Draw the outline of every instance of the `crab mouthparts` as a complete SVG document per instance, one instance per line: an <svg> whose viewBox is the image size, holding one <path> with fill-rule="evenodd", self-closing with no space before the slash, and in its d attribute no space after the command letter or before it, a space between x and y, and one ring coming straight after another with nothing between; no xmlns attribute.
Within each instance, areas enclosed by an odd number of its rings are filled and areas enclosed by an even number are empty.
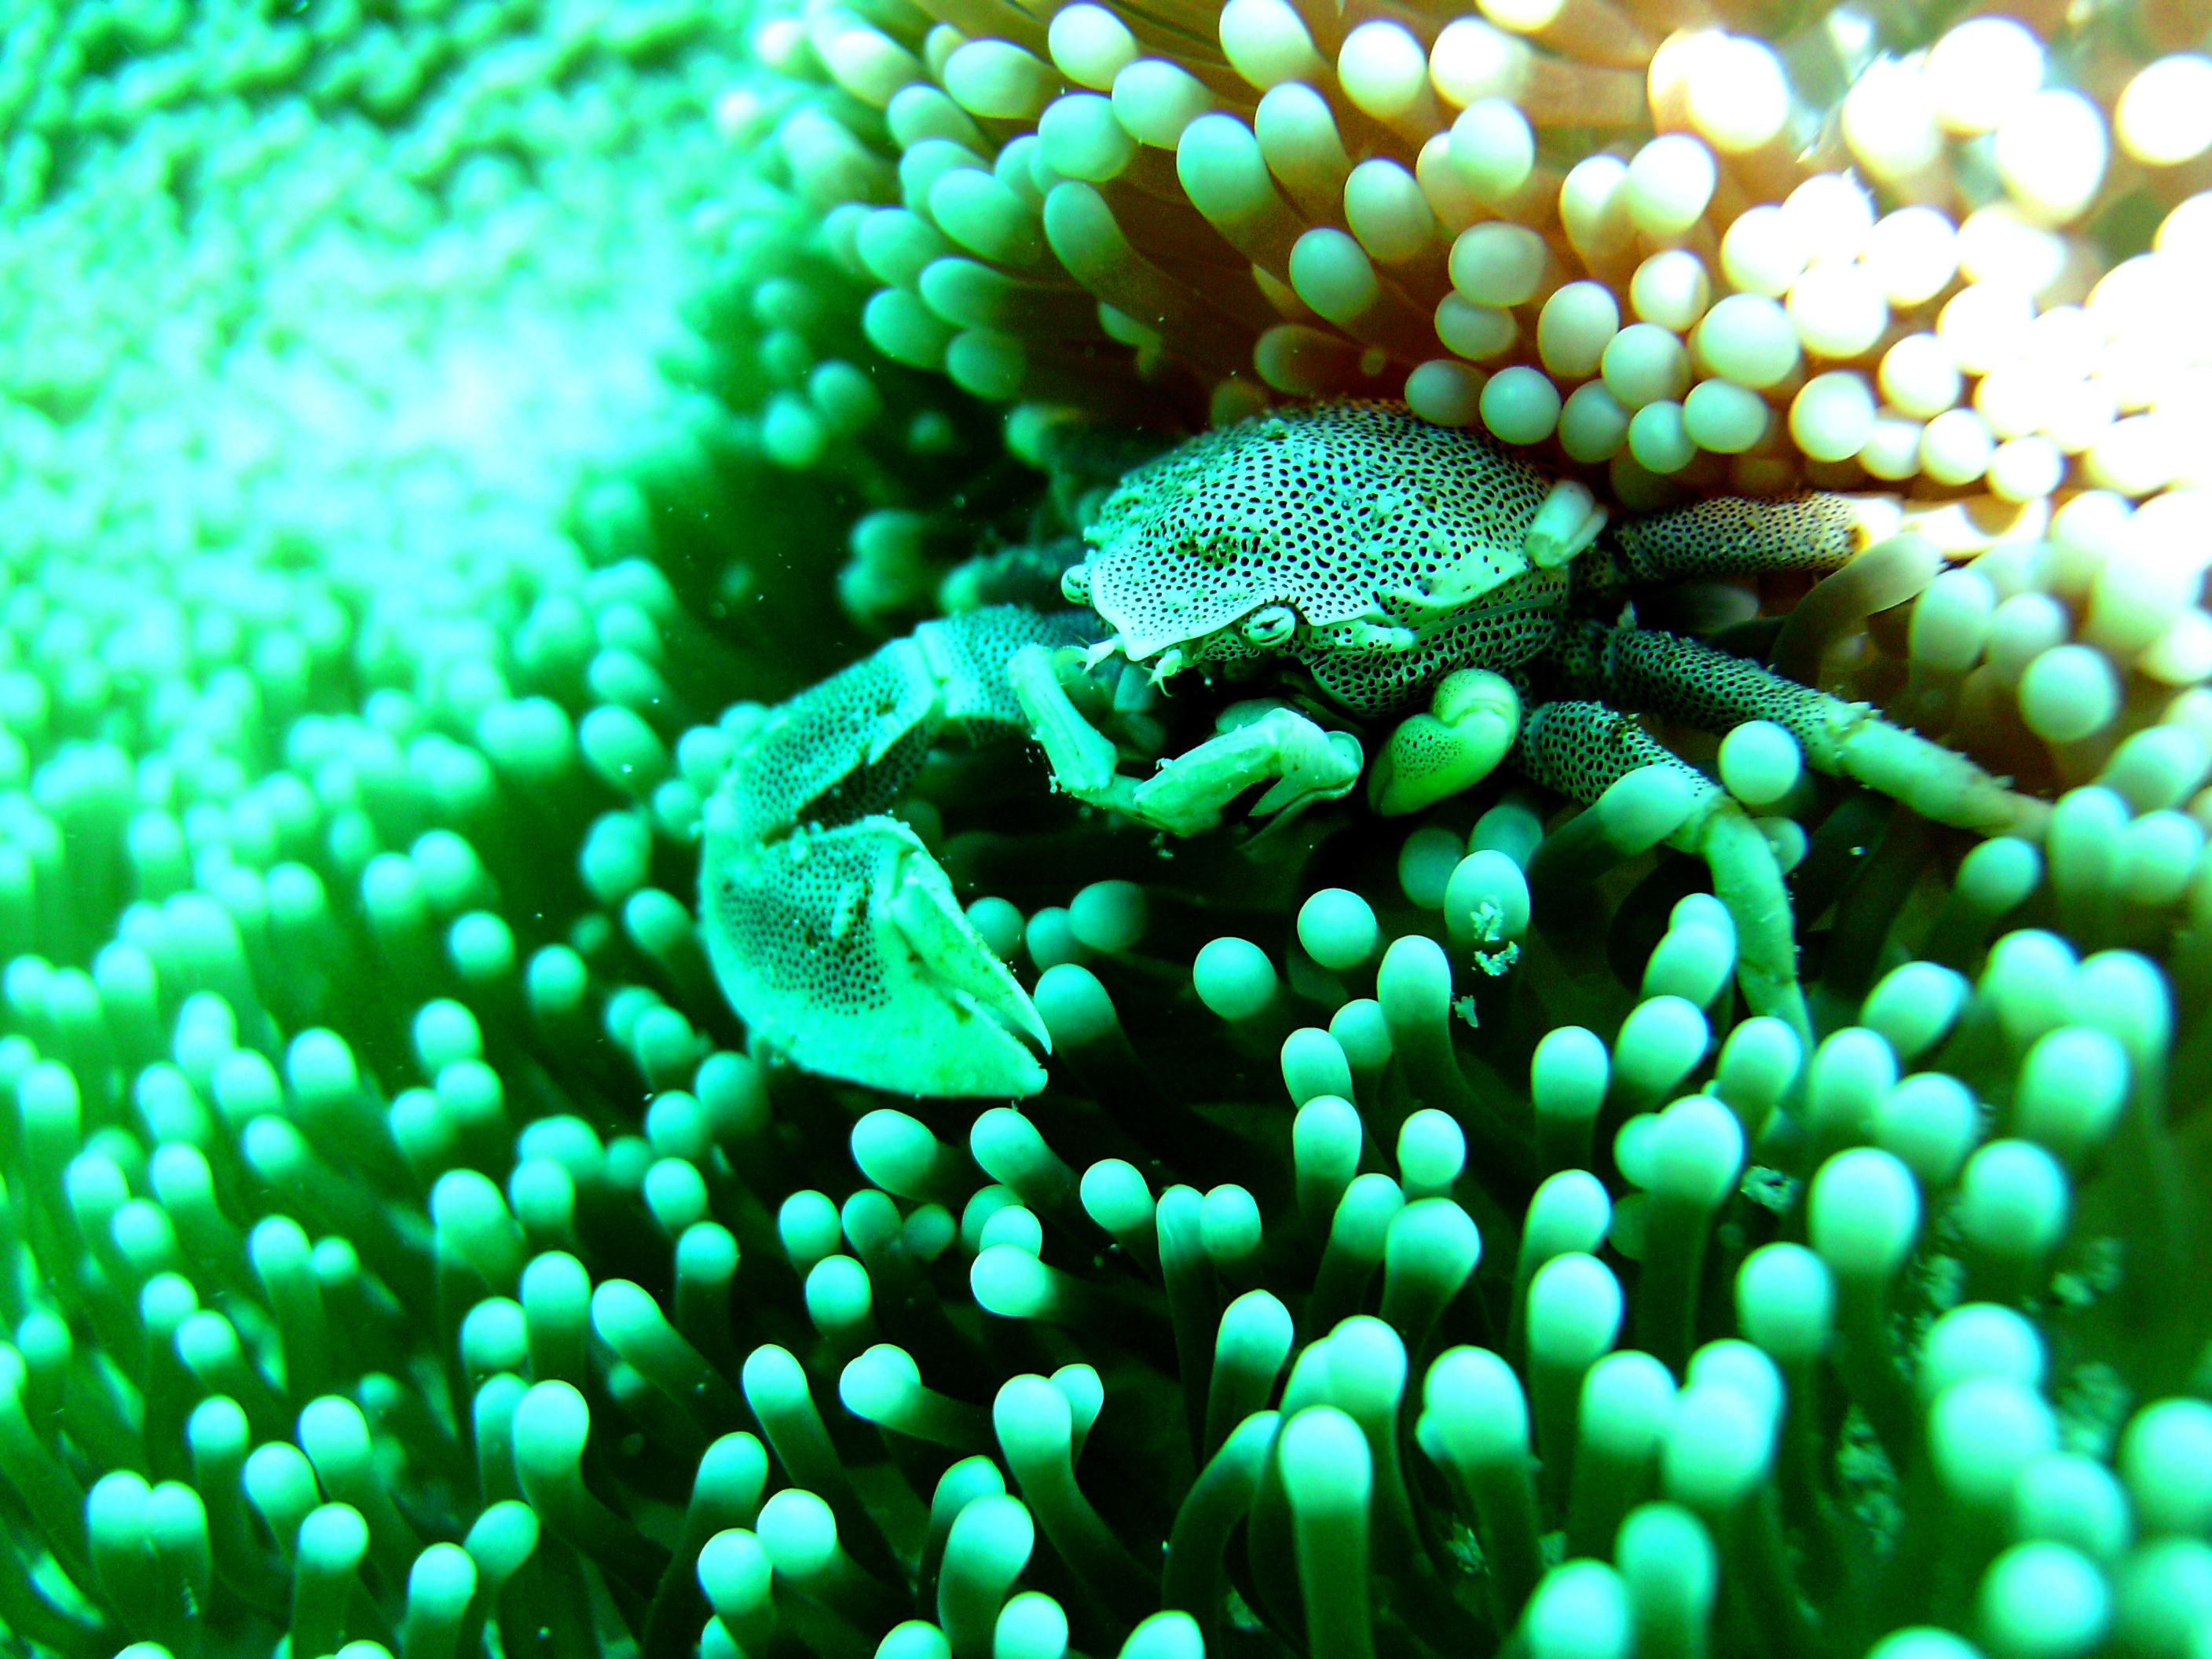
<svg viewBox="0 0 2212 1659"><path fill-rule="evenodd" d="M1118 633L1086 647L1083 661L1086 671L1093 670L1118 653L1133 664L1142 664L1154 651L1158 653L1150 665L1150 682L1156 687L1188 665L1181 646L1170 646L1164 649L1155 646L1144 650L1132 645L1126 635Z"/></svg>

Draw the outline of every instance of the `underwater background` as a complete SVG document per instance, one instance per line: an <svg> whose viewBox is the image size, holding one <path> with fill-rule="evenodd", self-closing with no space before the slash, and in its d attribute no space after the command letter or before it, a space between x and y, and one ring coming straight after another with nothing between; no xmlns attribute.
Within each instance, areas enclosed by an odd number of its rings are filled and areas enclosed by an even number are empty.
<svg viewBox="0 0 2212 1659"><path fill-rule="evenodd" d="M0 1644L15 1656L1024 1659L1111 1656L2212 1659L2212 6L2203 1L1496 0L1462 15L1407 0L1027 4L1022 0L0 0ZM1823 580L1692 581L1638 612L1881 709L2053 804L2040 842L1949 830L1774 744L1650 724L1753 817L1787 878L1814 1042L1741 1006L1733 918L1636 801L1569 802L1505 773L1409 817L1346 799L1175 842L1056 794L1033 746L942 747L893 805L1050 1028L1046 1087L1017 1106L838 1083L754 1043L717 987L696 918L702 813L770 708L929 618L1010 599L1048 605L1114 480L1178 439L1273 405L1379 397L1519 446L1619 512L1810 487L1901 494L1905 529Z"/></svg>

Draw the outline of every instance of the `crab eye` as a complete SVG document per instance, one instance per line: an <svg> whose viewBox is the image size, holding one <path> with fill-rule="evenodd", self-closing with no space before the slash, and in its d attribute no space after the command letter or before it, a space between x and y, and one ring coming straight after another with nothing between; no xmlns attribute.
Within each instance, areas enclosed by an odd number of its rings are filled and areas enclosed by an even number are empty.
<svg viewBox="0 0 2212 1659"><path fill-rule="evenodd" d="M1063 597L1070 605L1088 605L1091 602L1090 571L1086 562L1078 562L1065 568L1060 574L1060 590Z"/></svg>
<svg viewBox="0 0 2212 1659"><path fill-rule="evenodd" d="M1290 638L1297 624L1297 614L1289 605L1270 605L1256 610L1241 622L1240 629L1245 640L1255 647L1267 647L1279 646Z"/></svg>

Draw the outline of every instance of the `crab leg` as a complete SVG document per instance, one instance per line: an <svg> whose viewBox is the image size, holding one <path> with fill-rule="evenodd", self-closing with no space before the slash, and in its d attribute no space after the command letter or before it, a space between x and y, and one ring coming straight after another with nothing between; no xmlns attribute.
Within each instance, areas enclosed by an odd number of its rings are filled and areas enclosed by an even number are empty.
<svg viewBox="0 0 2212 1659"><path fill-rule="evenodd" d="M1809 765L1829 775L1849 777L1897 799L1931 819L1990 836L2010 835L2039 840L2049 813L2048 804L2011 790L1964 757L1887 721L1874 708L1805 687L1745 659L1662 631L1589 626L1559 641L1554 652L1577 691L1626 708L1643 709L1718 734L1751 719L1773 721L1795 736Z"/></svg>
<svg viewBox="0 0 2212 1659"><path fill-rule="evenodd" d="M1702 858L1712 873L1715 894L1726 907L1737 931L1736 978L1753 1012L1784 1018L1810 1046L1810 1022L1796 969L1796 948L1790 898L1771 842L1727 793L1641 729L1633 719L1599 702L1568 701L1541 704L1525 720L1517 750L1518 765L1534 781L1583 802L1594 803L1629 775L1644 770L1678 787L1682 814L1673 831L1660 837L1674 848Z"/></svg>
<svg viewBox="0 0 2212 1659"><path fill-rule="evenodd" d="M1721 497L1616 524L1612 536L1630 578L1641 583L1754 574L1774 570L1832 571L1898 529L1903 511L1894 496L1814 494L1782 499Z"/></svg>
<svg viewBox="0 0 2212 1659"><path fill-rule="evenodd" d="M1358 740L1346 732L1327 731L1286 705L1249 709L1252 718L1236 720L1207 741L1162 763L1153 776L1140 781L1118 773L1116 747L1078 710L1060 676L1060 661L1076 661L1073 652L1059 657L1038 645L1018 651L1009 663L1008 677L1052 769L1056 787L1084 801L1132 817L1172 835L1195 835L1217 827L1229 802L1261 781L1272 784L1253 808L1255 814L1287 813L1348 792L1358 780L1364 756Z"/></svg>

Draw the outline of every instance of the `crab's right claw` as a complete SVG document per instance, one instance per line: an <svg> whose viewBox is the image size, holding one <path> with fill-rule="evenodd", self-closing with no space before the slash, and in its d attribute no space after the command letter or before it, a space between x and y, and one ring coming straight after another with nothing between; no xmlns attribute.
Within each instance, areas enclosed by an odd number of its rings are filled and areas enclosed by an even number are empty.
<svg viewBox="0 0 2212 1659"><path fill-rule="evenodd" d="M1012 973L967 920L943 871L907 824L873 815L833 829L803 829L773 842L749 842L708 826L702 872L702 917L708 949L724 994L744 1019L753 1042L812 1073L910 1095L1016 1097L1040 1091L1046 1071L1022 1036L1048 1050L1043 1023Z"/></svg>

